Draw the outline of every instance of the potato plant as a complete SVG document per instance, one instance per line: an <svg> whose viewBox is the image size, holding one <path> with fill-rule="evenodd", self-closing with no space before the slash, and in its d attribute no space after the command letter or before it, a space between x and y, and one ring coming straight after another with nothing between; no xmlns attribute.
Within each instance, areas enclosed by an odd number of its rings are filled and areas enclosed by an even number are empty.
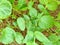
<svg viewBox="0 0 60 45"><path fill-rule="evenodd" d="M0 23L2 24L3 22L4 24L1 26L5 26L3 25L5 24L4 21L4 19L6 23L5 27L2 27L0 29L0 43L4 44L5 45L12 45L12 43L16 42L15 43L18 45L60 45L60 10L58 11L58 6L59 8L60 9L60 1L58 0L0 0ZM58 13L56 15L56 18L55 15L56 12L54 11L57 11ZM54 16L50 13L53 12L54 12ZM12 22L9 21L10 19L11 21ZM14 45L16 44L13 44Z"/></svg>

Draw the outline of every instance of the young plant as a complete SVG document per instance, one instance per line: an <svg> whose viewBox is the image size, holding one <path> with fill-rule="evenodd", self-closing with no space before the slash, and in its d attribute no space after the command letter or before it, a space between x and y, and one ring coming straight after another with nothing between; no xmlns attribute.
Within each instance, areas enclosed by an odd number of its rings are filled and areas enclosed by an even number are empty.
<svg viewBox="0 0 60 45"><path fill-rule="evenodd" d="M27 43L30 43L30 42L35 42L35 39L36 39L42 42L44 45L48 45L49 44L49 45L53 45L51 41L41 33L41 30L44 30L44 29L49 29L49 28L52 28L54 26L54 19L50 15L43 15L43 14L41 14L40 15L38 13L38 11L34 8L29 9L29 13L28 13L29 15L23 15L23 17L20 17L17 19L17 23L21 31L24 31L25 30L25 27L27 29L27 33L25 39L24 39L24 43L26 43L26 45L28 45ZM38 16L40 16L40 18ZM44 39L43 41L42 39ZM34 10L34 11L33 11ZM30 17L29 16L30 16ZM40 31L40 32L39 32ZM32 34L32 35L31 34ZM46 40L46 41L45 41Z"/></svg>
<svg viewBox="0 0 60 45"><path fill-rule="evenodd" d="M60 22L58 22L60 19L60 13L59 11L58 15L56 19L52 16L51 15L49 12L50 11L55 11L57 9L58 5L59 5L58 0L39 0L39 3L37 5L37 9L35 8L34 7L35 4L33 3L35 3L34 0L30 0L27 4L25 0L17 0L17 4L14 4L15 0L8 0L10 1L6 0L1 0L0 3L0 21L2 19L6 19L7 18L11 15L12 15L11 18L14 19L15 19L15 21L11 21L15 27L13 28L13 26L11 27L12 26L8 27L10 26L7 24L8 26L7 26L4 28L0 30L0 35L1 33L0 38L0 42L6 45L7 44L8 45L15 41L17 43L20 45L20 44L33 45L40 45L35 41L37 40L43 44L44 45L60 45L59 41L60 43L59 39L60 41ZM22 16L19 17L19 16L17 17L12 11L13 8L13 11L17 11L19 14L20 15L20 12ZM47 31L50 35L47 37L41 32L45 32L43 31ZM52 32L50 29L54 27L55 25L56 28L54 32L56 32L54 33L56 34L52 33L53 29ZM13 31L15 30L13 29L15 28L20 29L20 32ZM24 31L26 31L26 35L24 37L23 34L20 34ZM26 13L21 13L21 11L27 11L27 10L29 11L25 14Z"/></svg>

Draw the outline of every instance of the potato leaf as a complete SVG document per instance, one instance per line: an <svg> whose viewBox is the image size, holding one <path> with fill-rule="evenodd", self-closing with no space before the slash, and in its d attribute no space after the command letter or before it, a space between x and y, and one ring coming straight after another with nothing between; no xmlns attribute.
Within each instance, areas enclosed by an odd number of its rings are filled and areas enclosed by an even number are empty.
<svg viewBox="0 0 60 45"><path fill-rule="evenodd" d="M40 19L42 17L43 13L38 13L37 18Z"/></svg>
<svg viewBox="0 0 60 45"><path fill-rule="evenodd" d="M37 16L37 10L35 8L31 8L29 11L29 15L33 18Z"/></svg>
<svg viewBox="0 0 60 45"><path fill-rule="evenodd" d="M58 41L56 42L52 43L55 45L60 45L60 41Z"/></svg>
<svg viewBox="0 0 60 45"><path fill-rule="evenodd" d="M25 35L24 43L33 42L34 40L34 33L32 31L28 31L26 37Z"/></svg>
<svg viewBox="0 0 60 45"><path fill-rule="evenodd" d="M25 0L18 0L18 5L17 3L16 9L19 10L23 11L27 9Z"/></svg>
<svg viewBox="0 0 60 45"><path fill-rule="evenodd" d="M31 9L34 3L33 1L29 1L28 5L28 9Z"/></svg>
<svg viewBox="0 0 60 45"><path fill-rule="evenodd" d="M13 5L14 3L14 1L16 0L9 0Z"/></svg>
<svg viewBox="0 0 60 45"><path fill-rule="evenodd" d="M59 4L55 1L52 1L50 2L45 6L49 9L47 10L55 11L57 9L58 5Z"/></svg>
<svg viewBox="0 0 60 45"><path fill-rule="evenodd" d="M33 42L29 42L25 45L39 45L37 43Z"/></svg>
<svg viewBox="0 0 60 45"><path fill-rule="evenodd" d="M59 34L60 34L60 29L56 29L55 32ZM59 38L59 40L60 40L60 39Z"/></svg>
<svg viewBox="0 0 60 45"><path fill-rule="evenodd" d="M48 15L44 16L42 16L39 23L39 26L43 29L51 28L54 24L54 21L52 17Z"/></svg>
<svg viewBox="0 0 60 45"><path fill-rule="evenodd" d="M25 20L28 21L30 20L30 17L27 15L23 15Z"/></svg>
<svg viewBox="0 0 60 45"><path fill-rule="evenodd" d="M45 5L46 4L48 3L48 0L39 0L40 3Z"/></svg>
<svg viewBox="0 0 60 45"><path fill-rule="evenodd" d="M15 39L15 40L18 44L22 44L23 42L24 37L22 36L23 35L18 32L16 32Z"/></svg>
<svg viewBox="0 0 60 45"><path fill-rule="evenodd" d="M25 20L21 17L17 19L17 23L18 25L22 32L23 31L25 30Z"/></svg>
<svg viewBox="0 0 60 45"><path fill-rule="evenodd" d="M59 41L58 40L58 36L54 35L56 34L51 34L48 38L53 42Z"/></svg>
<svg viewBox="0 0 60 45"><path fill-rule="evenodd" d="M53 45L51 41L40 32L39 31L35 31L35 38L41 42L45 45L49 45L47 44L52 45Z"/></svg>
<svg viewBox="0 0 60 45"><path fill-rule="evenodd" d="M60 20L60 11L57 15L57 16L56 20Z"/></svg>
<svg viewBox="0 0 60 45"><path fill-rule="evenodd" d="M49 15L49 13L43 5L39 4L38 7L38 9L44 13L45 15Z"/></svg>
<svg viewBox="0 0 60 45"><path fill-rule="evenodd" d="M58 28L60 29L60 22L54 22L54 25Z"/></svg>
<svg viewBox="0 0 60 45"><path fill-rule="evenodd" d="M42 11L46 10L43 5L39 4L38 7L41 11Z"/></svg>
<svg viewBox="0 0 60 45"><path fill-rule="evenodd" d="M54 34L52 34L47 38L51 39L49 40L52 41L53 44L56 45L60 45L59 42L60 42L58 36Z"/></svg>
<svg viewBox="0 0 60 45"><path fill-rule="evenodd" d="M9 1L5 0L1 0L0 3L0 19L4 19L10 16L12 10L12 6Z"/></svg>
<svg viewBox="0 0 60 45"><path fill-rule="evenodd" d="M2 30L1 34L0 41L1 42L4 44L9 44L13 42L14 41L14 37L15 31L9 27L6 27L6 28Z"/></svg>

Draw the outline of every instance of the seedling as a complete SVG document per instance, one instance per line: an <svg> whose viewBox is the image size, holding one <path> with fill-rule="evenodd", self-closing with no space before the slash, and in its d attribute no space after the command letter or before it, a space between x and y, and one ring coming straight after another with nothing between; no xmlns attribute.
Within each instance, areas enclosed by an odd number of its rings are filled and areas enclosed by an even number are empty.
<svg viewBox="0 0 60 45"><path fill-rule="evenodd" d="M44 45L60 45L60 42L59 44L60 41L59 42L60 39L60 22L58 22L60 19L60 12L56 15L58 15L57 18L53 18L55 17L51 16L50 11L54 11L57 10L58 6L59 5L60 5L58 0L39 0L39 3L37 5L37 10L34 6L34 2L35 4L34 0L32 0L28 1L28 3L24 0L18 0L16 5L15 3L14 5L15 1L16 0L8 0L10 1L6 0L1 0L0 3L0 20L4 21L2 20L6 19L5 20L9 18L10 17L16 21L11 21L14 26L14 27L13 29L13 26L11 27L10 25L5 27L6 28L2 28L0 31L1 35L0 36L0 42L6 45L7 44L8 45L15 41L16 43L20 45L20 44L33 45L38 45L40 44L35 41L37 40ZM16 11L20 14L18 15L22 15L17 17L13 12L14 11ZM43 31L47 31L49 35L48 36L47 38L46 35L45 35L41 32L45 32ZM52 33L52 32L53 31L49 30L55 26L56 28L54 32L56 33ZM14 29L14 28L20 29L19 30L19 31L16 32ZM21 33L23 32L26 31L26 35L25 36ZM27 13L20 13L24 11L27 11Z"/></svg>

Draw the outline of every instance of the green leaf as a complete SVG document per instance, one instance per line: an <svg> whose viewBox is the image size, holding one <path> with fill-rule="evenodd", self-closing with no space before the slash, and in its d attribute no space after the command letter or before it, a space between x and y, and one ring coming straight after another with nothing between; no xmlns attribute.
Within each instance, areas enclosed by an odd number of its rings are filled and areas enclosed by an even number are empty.
<svg viewBox="0 0 60 45"><path fill-rule="evenodd" d="M15 0L8 0L13 4Z"/></svg>
<svg viewBox="0 0 60 45"><path fill-rule="evenodd" d="M37 18L40 19L42 17L43 13L38 13Z"/></svg>
<svg viewBox="0 0 60 45"><path fill-rule="evenodd" d="M55 32L59 34L60 34L60 29L56 29Z"/></svg>
<svg viewBox="0 0 60 45"><path fill-rule="evenodd" d="M15 31L12 29L8 27L6 27L6 28L2 30L0 37L0 42L2 42L4 44L9 44L13 42L14 41L14 37Z"/></svg>
<svg viewBox="0 0 60 45"><path fill-rule="evenodd" d="M23 15L25 20L28 21L30 20L30 17L27 15Z"/></svg>
<svg viewBox="0 0 60 45"><path fill-rule="evenodd" d="M23 11L27 10L27 8L25 4L23 7L22 6L20 10Z"/></svg>
<svg viewBox="0 0 60 45"><path fill-rule="evenodd" d="M58 35L58 39L60 40L60 35Z"/></svg>
<svg viewBox="0 0 60 45"><path fill-rule="evenodd" d="M12 23L14 27L17 27L17 22L16 21Z"/></svg>
<svg viewBox="0 0 60 45"><path fill-rule="evenodd" d="M39 4L38 7L41 11L42 11L46 10L43 5Z"/></svg>
<svg viewBox="0 0 60 45"><path fill-rule="evenodd" d="M36 19L34 20L32 20L32 25L37 27L38 20Z"/></svg>
<svg viewBox="0 0 60 45"><path fill-rule="evenodd" d="M60 1L58 1L58 5L60 5Z"/></svg>
<svg viewBox="0 0 60 45"><path fill-rule="evenodd" d="M23 37L21 33L17 32L16 31L15 40L18 44L22 44L23 42L24 37Z"/></svg>
<svg viewBox="0 0 60 45"><path fill-rule="evenodd" d="M34 40L34 33L32 31L28 31L25 37L24 42L24 43L33 42Z"/></svg>
<svg viewBox="0 0 60 45"><path fill-rule="evenodd" d="M29 1L28 4L28 9L31 9L34 3L33 1Z"/></svg>
<svg viewBox="0 0 60 45"><path fill-rule="evenodd" d="M58 36L54 35L56 34L52 34L48 37L50 40L50 41L54 42L58 41Z"/></svg>
<svg viewBox="0 0 60 45"><path fill-rule="evenodd" d="M50 2L45 6L49 9L47 10L55 11L57 9L58 5L59 4L55 1L52 1Z"/></svg>
<svg viewBox="0 0 60 45"><path fill-rule="evenodd" d="M10 16L11 15L12 7L12 6L9 1L5 0L1 0L0 3L0 19L4 19Z"/></svg>
<svg viewBox="0 0 60 45"><path fill-rule="evenodd" d="M37 23L32 20L34 23L33 25L31 21L28 21L26 24L27 31L28 30L33 31L37 30L35 28L36 24ZM34 26L34 24L35 24L35 25Z"/></svg>
<svg viewBox="0 0 60 45"><path fill-rule="evenodd" d="M45 15L49 15L49 13L43 5L39 4L38 7L38 9L44 13Z"/></svg>
<svg viewBox="0 0 60 45"><path fill-rule="evenodd" d="M60 45L60 41L56 41L58 42L52 43L55 45Z"/></svg>
<svg viewBox="0 0 60 45"><path fill-rule="evenodd" d="M51 34L48 38L51 40L54 45L60 45L60 44L59 41L60 43L58 36L54 34Z"/></svg>
<svg viewBox="0 0 60 45"><path fill-rule="evenodd" d="M56 20L60 20L60 11L57 15L57 16Z"/></svg>
<svg viewBox="0 0 60 45"><path fill-rule="evenodd" d="M48 3L48 0L39 0L40 3L45 5L46 4Z"/></svg>
<svg viewBox="0 0 60 45"><path fill-rule="evenodd" d="M37 16L37 10L35 8L31 8L29 11L29 15L33 18Z"/></svg>
<svg viewBox="0 0 60 45"><path fill-rule="evenodd" d="M23 31L25 30L25 20L21 17L17 19L17 23L18 25L22 32Z"/></svg>
<svg viewBox="0 0 60 45"><path fill-rule="evenodd" d="M58 5L58 4L57 0L48 0L50 1L46 0L39 0L40 3L44 5L46 5L46 6L48 9L49 10L53 11L57 9Z"/></svg>
<svg viewBox="0 0 60 45"><path fill-rule="evenodd" d="M25 45L39 45L37 43L33 42L29 42Z"/></svg>
<svg viewBox="0 0 60 45"><path fill-rule="evenodd" d="M22 10L23 11L27 9L25 0L18 0L18 3L16 7L17 10Z"/></svg>
<svg viewBox="0 0 60 45"><path fill-rule="evenodd" d="M53 27L54 23L54 21L52 17L48 15L44 16L42 16L39 22L39 26L43 29L47 29Z"/></svg>
<svg viewBox="0 0 60 45"><path fill-rule="evenodd" d="M60 22L56 22L55 20L54 24L56 27L60 29Z"/></svg>
<svg viewBox="0 0 60 45"><path fill-rule="evenodd" d="M28 21L26 24L27 31L28 30L30 30L32 25L31 21Z"/></svg>
<svg viewBox="0 0 60 45"><path fill-rule="evenodd" d="M41 42L45 45L49 45L47 44L52 45L53 45L51 41L40 32L39 31L35 31L35 38Z"/></svg>

